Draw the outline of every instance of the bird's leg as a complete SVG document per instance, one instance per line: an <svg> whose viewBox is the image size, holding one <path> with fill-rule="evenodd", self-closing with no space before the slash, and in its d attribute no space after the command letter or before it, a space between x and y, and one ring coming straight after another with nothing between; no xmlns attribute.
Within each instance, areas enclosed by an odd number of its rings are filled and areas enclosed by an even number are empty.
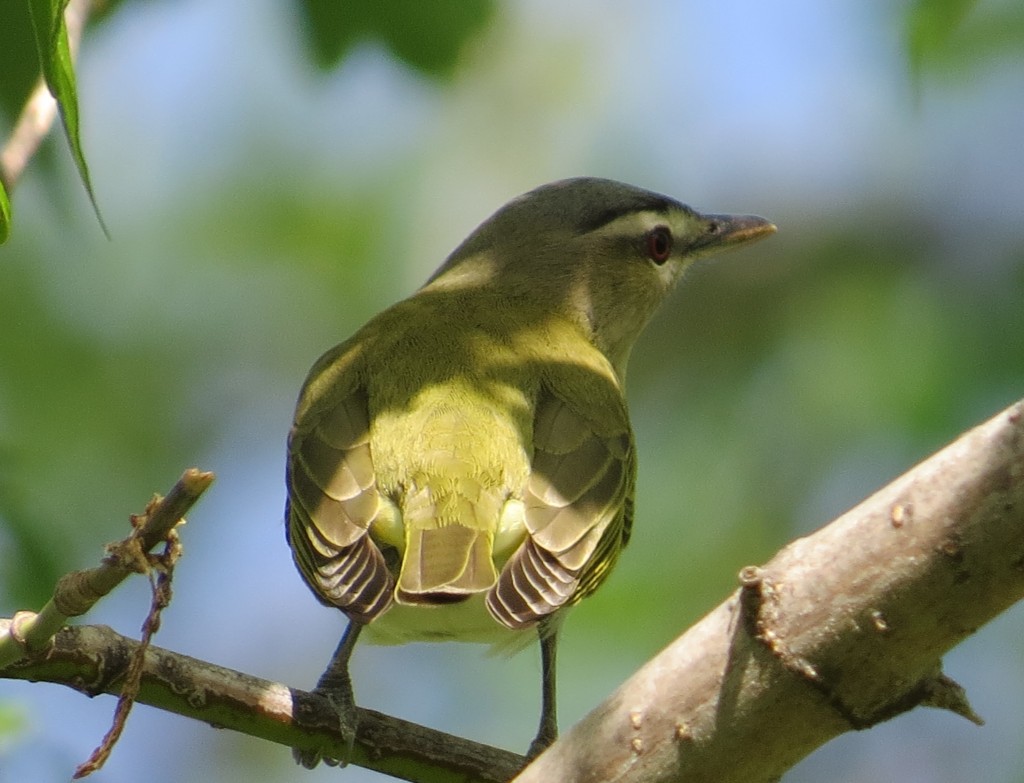
<svg viewBox="0 0 1024 783"><path fill-rule="evenodd" d="M539 627L542 670L542 699L540 723L536 737L531 743L527 752L527 758L531 760L538 756L558 738L556 699L556 661L557 627L547 627L543 622Z"/></svg>
<svg viewBox="0 0 1024 783"><path fill-rule="evenodd" d="M350 621L328 666L312 692L327 699L335 710L338 718L338 729L347 744L348 750L344 759L323 758L319 751L293 749L293 758L300 764L308 769L312 769L322 760L330 766L346 765L355 741L357 722L357 717L352 686L348 669L351 655L364 624Z"/></svg>

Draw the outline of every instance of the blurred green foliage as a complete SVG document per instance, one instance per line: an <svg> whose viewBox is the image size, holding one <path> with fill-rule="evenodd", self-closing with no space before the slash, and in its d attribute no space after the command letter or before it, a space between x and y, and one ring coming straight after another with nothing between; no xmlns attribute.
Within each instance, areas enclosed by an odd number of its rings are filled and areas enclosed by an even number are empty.
<svg viewBox="0 0 1024 783"><path fill-rule="evenodd" d="M185 205L159 230L162 252L153 253L137 277L130 272L132 237L122 237L111 247L95 236L76 248L63 242L45 249L18 235L0 262L0 308L5 336L0 342L0 514L0 529L7 539L0 576L0 600L14 607L37 607L47 598L56 577L71 567L95 564L104 542L121 533L129 513L140 512L151 492L163 490L207 449L216 445L236 405L245 406L246 389L231 385L248 374L258 386L275 379L287 384L286 399L296 394L302 367L318 350L314 344L291 352L310 337L295 330L329 328L340 312L324 298L330 291L337 302L368 301L381 278L372 270L383 249L374 243L384 232L384 206L367 191L360 200L296 188L289 198L246 185L244 171L240 178ZM339 335L370 314L363 304L333 328ZM308 307L322 314L319 324L305 318ZM279 422L282 436L287 428L286 412ZM233 197L239 190L250 194L244 201Z"/></svg>
<svg viewBox="0 0 1024 783"><path fill-rule="evenodd" d="M5 745L24 731L26 727L26 721L22 710L14 704L0 702L0 752L2 752Z"/></svg>
<svg viewBox="0 0 1024 783"><path fill-rule="evenodd" d="M1019 59L1024 43L1024 5L1014 0L999 2L980 2L976 0L915 0L906 11L905 29L907 54L914 76L919 80L927 73L935 73L967 83L988 62L995 58L1008 56Z"/></svg>
<svg viewBox="0 0 1024 783"><path fill-rule="evenodd" d="M495 12L493 0L434 0L430 2L415 0L394 0L384 3L373 0L298 0L304 29L309 45L309 53L318 66L325 69L336 67L355 44L367 40L380 43L397 59L428 76L441 79L451 75L465 42L483 28Z"/></svg>

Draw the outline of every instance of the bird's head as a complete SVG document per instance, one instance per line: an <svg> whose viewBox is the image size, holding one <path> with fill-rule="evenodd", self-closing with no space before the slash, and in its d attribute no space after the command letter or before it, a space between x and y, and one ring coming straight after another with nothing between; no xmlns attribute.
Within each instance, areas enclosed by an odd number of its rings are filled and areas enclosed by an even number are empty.
<svg viewBox="0 0 1024 783"><path fill-rule="evenodd" d="M443 288L486 286L512 297L525 297L543 310L575 321L623 376L631 346L661 302L690 265L700 258L762 238L777 230L772 223L760 217L745 215L703 214L671 198L609 179L573 178L544 185L509 202L476 229L448 258L427 284Z"/></svg>

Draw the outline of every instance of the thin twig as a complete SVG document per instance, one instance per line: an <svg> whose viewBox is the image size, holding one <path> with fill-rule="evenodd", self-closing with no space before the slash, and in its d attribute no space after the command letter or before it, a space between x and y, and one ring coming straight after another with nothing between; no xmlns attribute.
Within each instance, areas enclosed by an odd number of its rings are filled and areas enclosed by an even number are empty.
<svg viewBox="0 0 1024 783"><path fill-rule="evenodd" d="M21 658L45 650L53 636L70 618L83 614L131 573L147 572L149 567L146 553L164 540L213 481L214 474L193 469L186 471L164 499L153 499L141 517L133 517L134 530L127 538L107 547L108 553L101 565L90 569L69 573L60 579L50 600L39 613L21 612L16 614L8 631L0 634L0 669Z"/></svg>

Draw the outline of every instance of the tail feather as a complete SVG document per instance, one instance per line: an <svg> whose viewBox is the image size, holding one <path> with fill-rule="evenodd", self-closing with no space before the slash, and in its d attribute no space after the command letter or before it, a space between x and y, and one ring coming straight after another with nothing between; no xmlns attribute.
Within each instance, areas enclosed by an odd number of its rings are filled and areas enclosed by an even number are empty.
<svg viewBox="0 0 1024 783"><path fill-rule="evenodd" d="M408 531L406 552L398 582L396 598L401 603L447 603L464 599L473 594L488 591L498 579L491 555L493 534L452 523L443 527Z"/></svg>

